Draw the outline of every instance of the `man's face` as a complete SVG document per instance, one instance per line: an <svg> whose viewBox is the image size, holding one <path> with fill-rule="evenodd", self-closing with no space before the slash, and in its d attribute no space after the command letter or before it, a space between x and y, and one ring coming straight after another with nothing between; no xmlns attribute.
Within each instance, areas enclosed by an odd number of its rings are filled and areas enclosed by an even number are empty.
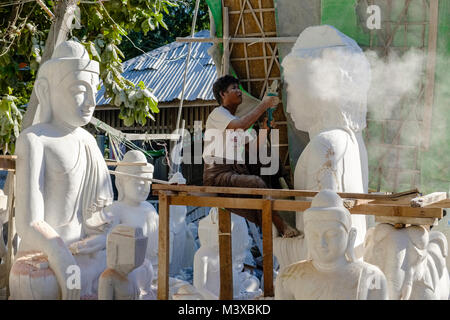
<svg viewBox="0 0 450 320"><path fill-rule="evenodd" d="M223 105L239 105L242 101L242 92L239 87L240 86L236 83L229 85L226 90L221 92L222 102Z"/></svg>
<svg viewBox="0 0 450 320"><path fill-rule="evenodd" d="M305 236L312 259L322 263L331 263L335 261L345 253L347 247L348 237L347 231L345 229L342 224L336 221L308 221L305 227Z"/></svg>
<svg viewBox="0 0 450 320"><path fill-rule="evenodd" d="M63 80L52 95L53 114L56 119L77 127L85 125L91 120L95 107L95 97L97 90L97 86L99 82L98 74L86 71L79 71L77 72L69 73Z"/></svg>

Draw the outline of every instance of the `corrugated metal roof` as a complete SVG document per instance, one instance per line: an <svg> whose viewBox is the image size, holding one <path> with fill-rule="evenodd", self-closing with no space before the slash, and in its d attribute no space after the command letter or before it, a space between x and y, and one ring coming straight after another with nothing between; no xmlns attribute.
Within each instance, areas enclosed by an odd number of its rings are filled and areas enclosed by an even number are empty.
<svg viewBox="0 0 450 320"><path fill-rule="evenodd" d="M136 84L142 80L148 88L153 89L153 94L158 98L159 102L168 102L181 98L185 65L188 53L188 43L174 42L126 61L123 64L124 72L122 76ZM213 43L193 42L191 48L191 55L188 68L185 91L184 100L192 101L197 99L206 100L214 100L214 96L212 90L212 86L217 76L216 69L213 59L209 55L207 51ZM110 99L104 99L104 89L103 86L96 96L97 105L107 104ZM204 30L195 34L195 37L209 37L209 30Z"/></svg>

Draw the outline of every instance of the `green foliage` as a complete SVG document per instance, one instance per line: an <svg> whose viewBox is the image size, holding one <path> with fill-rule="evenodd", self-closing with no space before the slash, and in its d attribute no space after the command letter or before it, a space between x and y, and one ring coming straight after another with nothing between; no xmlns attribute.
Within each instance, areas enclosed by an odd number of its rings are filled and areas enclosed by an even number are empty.
<svg viewBox="0 0 450 320"><path fill-rule="evenodd" d="M145 126L147 118L154 119L152 114L159 112L156 99L149 88L142 84L135 84L121 77L122 67L122 62L125 56L119 47L124 38L128 38L128 32L149 34L164 28L169 28L165 20L167 15L174 7L178 6L179 0L115 0L102 2L79 2L81 29L72 29L70 38L77 40L84 44L92 58L100 63L100 77L106 89L105 93L106 97L111 98L112 103L120 108L120 118L124 120L126 126L132 126L135 122ZM0 148L5 153L12 151L17 131L20 125L24 108L29 99L44 49L44 45L50 29L51 21L47 14L34 1L15 5L0 7L0 99L2 106L0 113L0 123L1 127ZM56 12L57 1L43 0L52 12Z"/></svg>
<svg viewBox="0 0 450 320"><path fill-rule="evenodd" d="M176 37L190 36L196 0L183 0L178 2L178 6L167 6L166 16L164 17L164 21L168 28L159 28L147 33L145 32L144 28L139 31L131 31L129 35L130 40L126 39L123 40L119 47L125 55L127 60L144 53L141 50L147 52L169 43L176 41ZM199 4L199 9L196 24L196 31L205 30L209 29L209 20L208 7L205 0L201 0ZM137 46L140 50L134 47L133 44Z"/></svg>
<svg viewBox="0 0 450 320"><path fill-rule="evenodd" d="M37 69L38 69L46 37L51 24L50 20L46 16L36 3L27 3L29 4L15 7L11 6L5 7L0 7L0 50L0 149L5 154L14 152L14 144L19 132L24 111L24 107L28 101L31 94Z"/></svg>
<svg viewBox="0 0 450 320"><path fill-rule="evenodd" d="M3 147L3 153L6 154L9 152L14 154L14 146L15 148L14 140L18 137L22 119L22 115L23 111L18 108L15 102L17 102L17 98L8 94L0 99L0 142ZM9 93L12 93L13 89L9 88Z"/></svg>

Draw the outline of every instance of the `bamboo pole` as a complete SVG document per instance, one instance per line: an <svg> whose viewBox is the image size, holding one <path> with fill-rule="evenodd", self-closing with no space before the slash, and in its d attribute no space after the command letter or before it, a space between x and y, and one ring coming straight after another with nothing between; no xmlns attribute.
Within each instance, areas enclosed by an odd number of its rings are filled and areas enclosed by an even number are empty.
<svg viewBox="0 0 450 320"><path fill-rule="evenodd" d="M219 208L219 244L220 278L220 300L233 300L233 285L232 262L232 248L231 225L231 212L222 208Z"/></svg>
<svg viewBox="0 0 450 320"><path fill-rule="evenodd" d="M169 237L170 231L169 227L170 223L170 200L165 192L160 192L159 197L159 217L158 260L158 293L157 295L159 300L167 300L169 296L169 260L170 244Z"/></svg>

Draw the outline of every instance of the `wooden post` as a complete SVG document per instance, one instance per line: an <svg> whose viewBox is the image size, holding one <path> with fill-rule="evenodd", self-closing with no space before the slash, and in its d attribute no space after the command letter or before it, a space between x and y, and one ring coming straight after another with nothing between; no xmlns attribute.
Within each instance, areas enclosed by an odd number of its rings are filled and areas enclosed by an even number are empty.
<svg viewBox="0 0 450 320"><path fill-rule="evenodd" d="M229 42L230 38L229 33L229 22L228 7L223 7L223 40L224 38L223 47L223 71L222 76L225 75L229 74L229 57L230 59Z"/></svg>
<svg viewBox="0 0 450 320"><path fill-rule="evenodd" d="M233 286L232 263L232 249L231 226L231 215L230 211L220 208L219 209L219 244L220 278L220 300L233 300Z"/></svg>
<svg viewBox="0 0 450 320"><path fill-rule="evenodd" d="M262 217L262 223L263 245L263 263L264 285L264 297L274 297L273 278L273 254L272 231L272 200L265 200L263 204Z"/></svg>
<svg viewBox="0 0 450 320"><path fill-rule="evenodd" d="M158 300L168 300L169 296L169 264L170 244L169 240L170 210L170 205L167 193L163 191L159 191L159 235L158 242L159 240L158 249Z"/></svg>

